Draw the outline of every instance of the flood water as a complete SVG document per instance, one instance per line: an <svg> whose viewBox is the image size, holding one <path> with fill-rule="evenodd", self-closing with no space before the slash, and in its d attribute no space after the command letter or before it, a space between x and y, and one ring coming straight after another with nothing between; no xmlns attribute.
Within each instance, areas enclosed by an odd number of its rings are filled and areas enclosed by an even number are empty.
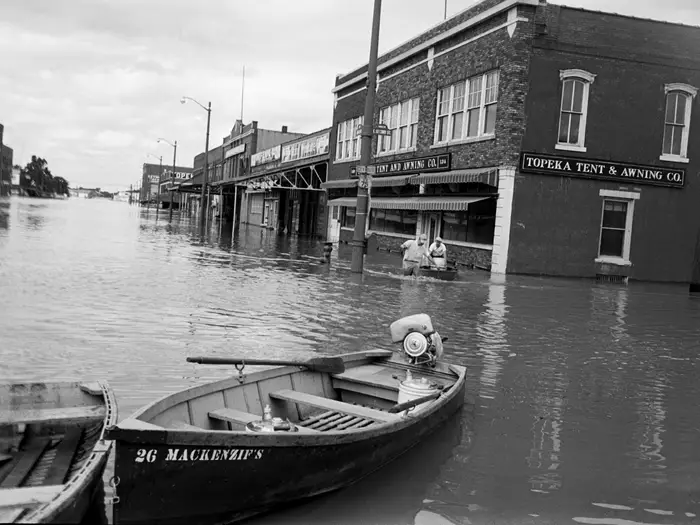
<svg viewBox="0 0 700 525"><path fill-rule="evenodd" d="M227 369L186 364L186 356L212 353L275 356L305 353L334 354L391 346L387 326L399 316L427 312L442 335L447 335L446 360L468 366L468 396L463 411L427 441L381 471L350 488L249 522L255 524L441 525L454 524L700 524L700 299L688 297L686 286L604 285L588 281L506 276L464 270L453 283L398 277L399 255L380 253L367 256L364 276L350 273L350 248L335 248L331 266L319 264L321 244L243 227L232 238L230 226L215 224L207 238L200 239L197 226L176 216L170 225L166 210L156 219L154 211L106 200L38 200L16 197L0 201L0 380L64 380L107 379L116 391L121 419L156 397L230 373Z"/></svg>

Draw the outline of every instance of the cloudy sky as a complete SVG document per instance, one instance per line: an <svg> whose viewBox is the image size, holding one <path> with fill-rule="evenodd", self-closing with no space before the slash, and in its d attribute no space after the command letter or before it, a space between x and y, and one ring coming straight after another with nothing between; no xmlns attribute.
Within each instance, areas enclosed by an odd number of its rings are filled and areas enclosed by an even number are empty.
<svg viewBox="0 0 700 525"><path fill-rule="evenodd" d="M53 172L68 179L72 186L95 186L116 191L138 181L143 162L159 162L150 155L163 155L164 163L172 163L172 147L156 141L159 136L178 143L178 165L192 166L193 156L204 149L206 112L193 103L179 104L183 94L212 105L211 145L219 145L241 113L241 72L246 66L244 121L257 120L262 128L277 129L286 124L291 131L310 132L330 126L333 98L330 91L336 74L345 72L367 61L373 0L3 0L0 21L0 122L5 125L5 143L14 149L15 162L24 165L33 153L47 159ZM443 20L444 0L383 0L380 52L391 48ZM700 0L560 0L554 3L700 25ZM468 7L474 0L448 0L448 16Z"/></svg>

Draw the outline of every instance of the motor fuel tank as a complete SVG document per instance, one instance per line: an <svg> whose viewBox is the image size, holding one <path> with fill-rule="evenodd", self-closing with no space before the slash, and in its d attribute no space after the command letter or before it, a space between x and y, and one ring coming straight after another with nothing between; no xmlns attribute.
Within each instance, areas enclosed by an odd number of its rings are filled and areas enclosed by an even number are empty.
<svg viewBox="0 0 700 525"><path fill-rule="evenodd" d="M392 342L397 343L401 342L410 333L417 332L427 337L434 332L434 330L431 319L427 314L414 314L416 315L407 316L393 322L390 326L390 331Z"/></svg>

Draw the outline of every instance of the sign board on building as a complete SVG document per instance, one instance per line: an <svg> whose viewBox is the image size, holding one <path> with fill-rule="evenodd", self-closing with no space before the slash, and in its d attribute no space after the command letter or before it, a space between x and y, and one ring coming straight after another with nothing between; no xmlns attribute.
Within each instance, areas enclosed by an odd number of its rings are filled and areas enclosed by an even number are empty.
<svg viewBox="0 0 700 525"><path fill-rule="evenodd" d="M425 172L449 170L451 167L451 153L445 154L411 159L386 163L379 163L367 167L367 172L370 173L374 170L373 176L384 176ZM350 174L351 178L357 177L357 172L356 167L351 167Z"/></svg>
<svg viewBox="0 0 700 525"><path fill-rule="evenodd" d="M279 160L281 156L281 146L279 145L272 148L267 149L257 153L251 156L251 166L253 167L265 164Z"/></svg>
<svg viewBox="0 0 700 525"><path fill-rule="evenodd" d="M320 155L327 154L329 150L329 132L323 134L290 144L283 145L281 155L283 163L296 161Z"/></svg>
<svg viewBox="0 0 700 525"><path fill-rule="evenodd" d="M635 184L648 184L680 188L684 187L685 175L685 169L671 168L590 159L523 152L521 155L520 172L527 173L579 177Z"/></svg>
<svg viewBox="0 0 700 525"><path fill-rule="evenodd" d="M159 176L157 175L150 175L149 174L148 179L150 183L156 183L156 185L159 181Z"/></svg>
<svg viewBox="0 0 700 525"><path fill-rule="evenodd" d="M226 151L225 155L224 155L226 159L230 158L232 156L245 152L246 147L245 143L237 146L227 151Z"/></svg>

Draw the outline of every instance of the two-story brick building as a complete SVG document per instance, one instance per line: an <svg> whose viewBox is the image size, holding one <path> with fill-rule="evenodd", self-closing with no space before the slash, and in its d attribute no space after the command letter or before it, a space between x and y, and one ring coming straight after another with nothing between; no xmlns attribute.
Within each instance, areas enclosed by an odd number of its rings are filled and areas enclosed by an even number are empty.
<svg viewBox="0 0 700 525"><path fill-rule="evenodd" d="M527 118L520 165L516 177L507 272L520 273L647 280L689 282L695 254L696 239L700 221L700 180L700 141L693 120L698 120L697 91L700 86L700 28L545 4L539 8L537 32L533 40L526 111Z"/></svg>
<svg viewBox="0 0 700 525"><path fill-rule="evenodd" d="M700 84L700 28L547 4L544 0L484 0L379 57L377 98L374 124L385 124L390 134L374 138L368 235L376 234L379 247L393 247L423 231L432 239L440 234L448 247L448 258L496 272L688 282L695 264L700 283L700 253L696 253L700 214L696 209L700 147L690 126ZM330 177L324 187L329 191L329 240L351 240L356 196L355 167L359 160L360 142L355 130L362 124L367 66L336 78Z"/></svg>
<svg viewBox="0 0 700 525"><path fill-rule="evenodd" d="M528 87L528 69L538 0L484 0L379 57L375 124L385 124L391 134L375 137L368 233L377 235L378 246L397 249L399 244L421 232L427 233L430 239L440 235L448 246L448 259L503 272L507 250L512 189L525 125L524 103ZM330 177L325 186L329 192L329 240L347 240L352 238L356 187L353 171L361 153L357 129L361 125L366 91L367 66L336 78Z"/></svg>

